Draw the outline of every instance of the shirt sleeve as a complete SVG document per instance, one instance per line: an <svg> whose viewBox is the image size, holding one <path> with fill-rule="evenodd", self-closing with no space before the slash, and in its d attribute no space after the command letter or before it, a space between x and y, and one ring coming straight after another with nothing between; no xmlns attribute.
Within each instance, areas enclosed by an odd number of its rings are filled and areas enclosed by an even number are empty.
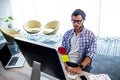
<svg viewBox="0 0 120 80"><path fill-rule="evenodd" d="M90 35L90 44L88 48L87 47L87 52L86 56L90 57L92 61L95 57L96 55L97 44L97 40L95 35L93 33L91 37Z"/></svg>

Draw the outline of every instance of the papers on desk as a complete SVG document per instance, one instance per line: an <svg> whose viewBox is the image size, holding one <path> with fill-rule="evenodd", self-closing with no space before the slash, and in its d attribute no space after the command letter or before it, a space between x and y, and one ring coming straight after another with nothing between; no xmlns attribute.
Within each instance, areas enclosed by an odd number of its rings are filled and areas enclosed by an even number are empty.
<svg viewBox="0 0 120 80"><path fill-rule="evenodd" d="M91 80L111 80L109 76L106 74L98 74L96 75L90 75L87 77Z"/></svg>

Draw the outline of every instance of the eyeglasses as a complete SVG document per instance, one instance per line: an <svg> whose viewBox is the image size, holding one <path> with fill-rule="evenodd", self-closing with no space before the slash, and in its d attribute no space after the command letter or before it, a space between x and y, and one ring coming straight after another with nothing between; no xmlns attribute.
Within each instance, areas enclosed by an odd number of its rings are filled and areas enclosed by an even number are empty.
<svg viewBox="0 0 120 80"><path fill-rule="evenodd" d="M81 20L72 20L71 19L72 23L76 24L75 23L79 24L83 21Z"/></svg>

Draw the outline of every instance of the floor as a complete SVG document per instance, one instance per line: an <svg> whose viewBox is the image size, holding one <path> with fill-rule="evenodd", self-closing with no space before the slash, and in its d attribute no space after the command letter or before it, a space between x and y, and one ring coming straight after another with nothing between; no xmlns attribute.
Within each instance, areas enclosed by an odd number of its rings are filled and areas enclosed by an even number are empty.
<svg viewBox="0 0 120 80"><path fill-rule="evenodd" d="M106 55L108 56L104 55L97 55L95 59L92 64L92 68L91 73L96 74L104 74L102 73L107 74L108 74L111 79L112 80L120 80L120 73L119 75L120 71L120 64L119 66L120 60L120 56L110 56Z"/></svg>

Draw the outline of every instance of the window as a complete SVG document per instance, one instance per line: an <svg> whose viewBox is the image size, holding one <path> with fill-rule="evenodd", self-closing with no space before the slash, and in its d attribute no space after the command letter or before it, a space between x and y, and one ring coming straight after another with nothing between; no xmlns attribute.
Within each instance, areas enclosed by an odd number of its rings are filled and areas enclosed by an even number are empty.
<svg viewBox="0 0 120 80"><path fill-rule="evenodd" d="M87 16L86 15L86 20L84 24L86 28L87 28L91 30L98 36L119 36L119 33L118 28L120 24L119 25L118 19L120 18L119 13L120 15L120 10L118 9L120 6L120 1L118 0L68 0L70 1L66 0L11 0L13 15L13 16L15 20L14 25L19 28L21 29L24 27L20 27L24 24L24 22L30 19L34 19L39 20L42 24L42 28L48 21L55 20L59 20L60 22L60 27L58 31L59 34L63 33L67 30L71 28L72 28L71 18L71 14L76 8L80 8L80 9L84 10ZM19 13L18 11L19 9ZM113 31L114 29L114 33Z"/></svg>

